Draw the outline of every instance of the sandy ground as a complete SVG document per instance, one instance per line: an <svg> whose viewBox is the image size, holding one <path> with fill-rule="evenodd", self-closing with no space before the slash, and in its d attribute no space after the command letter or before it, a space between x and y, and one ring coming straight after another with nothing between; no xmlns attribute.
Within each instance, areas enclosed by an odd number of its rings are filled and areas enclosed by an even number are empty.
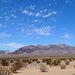
<svg viewBox="0 0 75 75"><path fill-rule="evenodd" d="M51 69L47 72L43 72L45 73L38 71L40 70L29 70L17 71L19 72L13 75L74 75L75 74L75 70L73 69L67 69L63 70L59 69Z"/></svg>
<svg viewBox="0 0 75 75"><path fill-rule="evenodd" d="M74 67L75 61L74 61L70 63L71 64L67 66L66 69L60 69L60 67L58 66L53 67L47 66L49 68L48 72L40 72L40 68L39 70L40 66L39 68L40 65L38 65L35 63L28 65L27 68L23 68L16 73L12 75L75 75L75 71Z"/></svg>

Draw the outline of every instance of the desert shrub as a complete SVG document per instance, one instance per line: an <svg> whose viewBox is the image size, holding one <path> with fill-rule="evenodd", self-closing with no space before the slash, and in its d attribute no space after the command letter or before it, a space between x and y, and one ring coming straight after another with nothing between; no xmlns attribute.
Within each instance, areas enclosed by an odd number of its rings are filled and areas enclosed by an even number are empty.
<svg viewBox="0 0 75 75"><path fill-rule="evenodd" d="M53 66L58 66L59 65L61 61L57 59L55 60L54 60L53 64L55 65Z"/></svg>
<svg viewBox="0 0 75 75"><path fill-rule="evenodd" d="M19 68L22 68L24 65L22 61L17 61L12 65L12 69L11 69L13 73L18 72L16 71L21 69Z"/></svg>
<svg viewBox="0 0 75 75"><path fill-rule="evenodd" d="M31 64L33 62L31 60L27 59L25 59L21 60L25 63Z"/></svg>
<svg viewBox="0 0 75 75"><path fill-rule="evenodd" d="M75 66L74 64L74 68L75 70Z"/></svg>
<svg viewBox="0 0 75 75"><path fill-rule="evenodd" d="M38 59L30 59L31 63L32 62L36 61L36 63Z"/></svg>
<svg viewBox="0 0 75 75"><path fill-rule="evenodd" d="M51 59L43 59L42 62L44 62L48 65L50 65L51 61Z"/></svg>
<svg viewBox="0 0 75 75"><path fill-rule="evenodd" d="M52 63L55 61L51 61L50 63L50 67L51 67L55 64Z"/></svg>
<svg viewBox="0 0 75 75"><path fill-rule="evenodd" d="M74 75L75 75L75 74L71 74Z"/></svg>
<svg viewBox="0 0 75 75"><path fill-rule="evenodd" d="M24 59L22 60L24 63L28 63L29 61L29 59Z"/></svg>
<svg viewBox="0 0 75 75"><path fill-rule="evenodd" d="M41 72L47 72L48 70L49 69L45 66L47 65L41 64L40 68Z"/></svg>
<svg viewBox="0 0 75 75"><path fill-rule="evenodd" d="M66 60L68 58L60 58L60 60Z"/></svg>
<svg viewBox="0 0 75 75"><path fill-rule="evenodd" d="M65 64L68 65L70 64L70 61L66 61Z"/></svg>
<svg viewBox="0 0 75 75"><path fill-rule="evenodd" d="M10 60L10 63L13 63L14 61L15 60Z"/></svg>
<svg viewBox="0 0 75 75"><path fill-rule="evenodd" d="M13 75L10 67L0 67L0 75Z"/></svg>
<svg viewBox="0 0 75 75"><path fill-rule="evenodd" d="M73 58L69 58L69 61L73 61Z"/></svg>
<svg viewBox="0 0 75 75"><path fill-rule="evenodd" d="M8 66L9 64L10 63L6 60L1 60L1 65L4 66Z"/></svg>
<svg viewBox="0 0 75 75"><path fill-rule="evenodd" d="M27 63L30 64L33 62L29 60Z"/></svg>
<svg viewBox="0 0 75 75"><path fill-rule="evenodd" d="M40 61L37 61L37 63L40 63Z"/></svg>
<svg viewBox="0 0 75 75"><path fill-rule="evenodd" d="M42 62L50 62L52 60L50 59L43 59Z"/></svg>
<svg viewBox="0 0 75 75"><path fill-rule="evenodd" d="M66 69L66 65L64 64L60 64L60 68L62 69Z"/></svg>

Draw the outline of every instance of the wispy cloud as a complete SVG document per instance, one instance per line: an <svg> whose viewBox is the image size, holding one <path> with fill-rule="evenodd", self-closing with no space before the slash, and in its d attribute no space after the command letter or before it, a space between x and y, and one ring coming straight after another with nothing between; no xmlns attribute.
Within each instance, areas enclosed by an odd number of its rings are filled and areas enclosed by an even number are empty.
<svg viewBox="0 0 75 75"><path fill-rule="evenodd" d="M0 39L7 38L8 38L12 35L10 34L8 34L4 32L5 33L0 33Z"/></svg>
<svg viewBox="0 0 75 75"><path fill-rule="evenodd" d="M53 10L53 14L56 14L58 12L54 11Z"/></svg>
<svg viewBox="0 0 75 75"><path fill-rule="evenodd" d="M21 12L27 15L32 16L34 15L34 13L25 9L25 10Z"/></svg>
<svg viewBox="0 0 75 75"><path fill-rule="evenodd" d="M25 8L28 9L34 10L35 8L35 6L33 5L30 6Z"/></svg>
<svg viewBox="0 0 75 75"><path fill-rule="evenodd" d="M72 35L73 34L65 34L63 37L67 39L73 38Z"/></svg>
<svg viewBox="0 0 75 75"><path fill-rule="evenodd" d="M12 43L3 44L3 46L8 46L14 48L19 48L24 46L26 45L16 43L10 42Z"/></svg>
<svg viewBox="0 0 75 75"><path fill-rule="evenodd" d="M2 27L2 24L0 24L0 27Z"/></svg>
<svg viewBox="0 0 75 75"><path fill-rule="evenodd" d="M57 14L57 12L53 10L48 9L38 10L38 12L35 8L36 12L35 11L31 11L34 10L34 6L31 5L31 7L28 7L24 10L21 12L23 13L30 16L41 17L45 18L55 14ZM28 10L31 9L32 9L32 10Z"/></svg>
<svg viewBox="0 0 75 75"><path fill-rule="evenodd" d="M34 20L33 22L38 22L38 20Z"/></svg>
<svg viewBox="0 0 75 75"><path fill-rule="evenodd" d="M5 16L5 20L8 21L9 21L10 17L9 16Z"/></svg>
<svg viewBox="0 0 75 75"><path fill-rule="evenodd" d="M24 28L20 30L28 36L29 35L34 35L32 34L36 35L37 34L38 35L47 36L51 35L51 26L44 26L40 28L34 28L25 30Z"/></svg>
<svg viewBox="0 0 75 75"><path fill-rule="evenodd" d="M36 34L48 36L51 35L51 31L50 33L51 29L51 27L49 26L44 27L44 26L41 28L34 28L32 31L36 33Z"/></svg>
<svg viewBox="0 0 75 75"><path fill-rule="evenodd" d="M50 11L47 15L43 15L43 18L51 16L52 14Z"/></svg>
<svg viewBox="0 0 75 75"><path fill-rule="evenodd" d="M41 14L39 12L35 14L36 17L41 16Z"/></svg>

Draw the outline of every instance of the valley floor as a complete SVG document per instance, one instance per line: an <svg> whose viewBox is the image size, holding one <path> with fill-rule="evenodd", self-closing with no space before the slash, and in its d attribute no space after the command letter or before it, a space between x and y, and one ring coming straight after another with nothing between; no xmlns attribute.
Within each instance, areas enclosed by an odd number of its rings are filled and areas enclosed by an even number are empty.
<svg viewBox="0 0 75 75"><path fill-rule="evenodd" d="M27 70L25 69L18 71L19 72L13 75L75 75L75 70L73 69L63 69L65 70L51 68L48 72L41 72L38 70Z"/></svg>
<svg viewBox="0 0 75 75"><path fill-rule="evenodd" d="M16 73L13 74L16 75L75 75L75 71L74 67L75 61L74 61L69 64L71 65L67 65L66 69L61 69L60 66L55 66L51 67L48 65L47 64L48 69L49 67L48 72L41 72L38 65L35 63L28 65L27 68L23 68Z"/></svg>

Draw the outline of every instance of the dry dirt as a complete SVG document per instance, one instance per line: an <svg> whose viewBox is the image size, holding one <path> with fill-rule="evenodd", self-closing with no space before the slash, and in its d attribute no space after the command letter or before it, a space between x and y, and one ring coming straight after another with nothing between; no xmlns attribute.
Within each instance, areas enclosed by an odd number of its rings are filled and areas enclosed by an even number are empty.
<svg viewBox="0 0 75 75"><path fill-rule="evenodd" d="M49 68L48 71L49 72L40 72L40 68L39 70L40 66L41 65L36 63L36 62L31 64L26 67L28 68L23 68L13 75L75 75L75 68L74 70L75 61L70 62L70 65L67 66L66 69L61 69L60 66L54 66L56 67L52 66L54 67L46 66Z"/></svg>

